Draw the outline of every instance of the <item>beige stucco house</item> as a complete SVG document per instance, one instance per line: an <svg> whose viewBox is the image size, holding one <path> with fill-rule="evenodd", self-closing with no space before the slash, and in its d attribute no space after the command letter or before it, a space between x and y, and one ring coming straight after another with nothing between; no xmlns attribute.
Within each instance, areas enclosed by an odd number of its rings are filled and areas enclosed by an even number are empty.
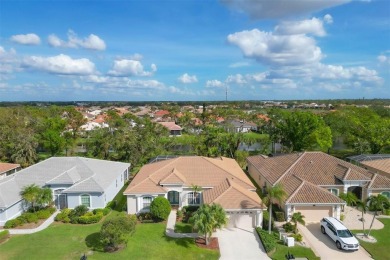
<svg viewBox="0 0 390 260"><path fill-rule="evenodd" d="M304 152L268 157L263 155L247 157L249 175L264 189L268 186L273 186L278 183L282 185L287 193L287 197L283 202L282 207L285 209L286 217L289 220L294 212L301 212L305 217L306 222L319 222L323 216L331 216L340 218L342 206L346 203L338 197L341 193L345 193L349 191L355 193L359 199L364 199L372 195L381 194L388 196L390 189L390 179L376 173L321 152Z"/></svg>
<svg viewBox="0 0 390 260"><path fill-rule="evenodd" d="M220 204L225 210L229 218L229 226L246 228L251 227L260 226L262 222L262 212L264 209L260 197L255 193L256 188L251 182L234 159L222 157L216 158L211 158L196 156L184 156L147 164L143 166L124 193L127 198L127 210L129 214L134 214L150 210L149 209L150 204L155 197L162 196L168 199L171 205L181 208L188 205L196 205L216 203ZM194 192L193 185L201 186L202 190L198 192Z"/></svg>

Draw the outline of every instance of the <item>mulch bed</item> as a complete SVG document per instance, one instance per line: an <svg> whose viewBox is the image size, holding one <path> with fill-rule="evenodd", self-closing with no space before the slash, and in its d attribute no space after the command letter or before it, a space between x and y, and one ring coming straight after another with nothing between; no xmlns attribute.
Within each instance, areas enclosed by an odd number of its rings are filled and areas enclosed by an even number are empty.
<svg viewBox="0 0 390 260"><path fill-rule="evenodd" d="M42 219L40 220L36 223L26 223L20 226L18 226L12 229L33 229L39 227L42 223L46 221L46 219Z"/></svg>
<svg viewBox="0 0 390 260"><path fill-rule="evenodd" d="M195 242L198 247L214 250L219 250L219 246L218 239L217 237L212 237L210 240L210 241L209 245L206 245L205 240L204 238L200 237L199 237L195 239Z"/></svg>

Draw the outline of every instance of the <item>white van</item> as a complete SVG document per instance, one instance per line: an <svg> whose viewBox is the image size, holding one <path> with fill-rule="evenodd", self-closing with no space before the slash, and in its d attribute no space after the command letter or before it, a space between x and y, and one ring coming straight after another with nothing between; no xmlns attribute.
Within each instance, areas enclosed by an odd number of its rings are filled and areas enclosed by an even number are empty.
<svg viewBox="0 0 390 260"><path fill-rule="evenodd" d="M336 243L337 249L352 250L358 250L359 248L359 243L357 239L355 237L338 219L331 217L326 217L321 220L321 232L324 234L328 234Z"/></svg>

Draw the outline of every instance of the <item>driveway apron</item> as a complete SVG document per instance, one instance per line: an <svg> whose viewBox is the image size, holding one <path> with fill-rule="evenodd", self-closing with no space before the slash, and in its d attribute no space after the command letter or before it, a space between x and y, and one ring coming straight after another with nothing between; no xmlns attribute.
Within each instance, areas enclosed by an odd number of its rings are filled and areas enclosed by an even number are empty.
<svg viewBox="0 0 390 260"><path fill-rule="evenodd" d="M221 255L220 260L234 260L243 259L247 260L256 259L270 259L267 255L257 234L255 229L251 229L229 228L225 228L217 231L214 235L218 237L219 246Z"/></svg>

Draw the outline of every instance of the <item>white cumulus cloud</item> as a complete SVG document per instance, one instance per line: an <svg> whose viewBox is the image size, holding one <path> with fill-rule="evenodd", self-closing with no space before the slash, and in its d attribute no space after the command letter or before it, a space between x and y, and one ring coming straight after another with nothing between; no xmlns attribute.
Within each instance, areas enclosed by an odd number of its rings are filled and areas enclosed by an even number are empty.
<svg viewBox="0 0 390 260"><path fill-rule="evenodd" d="M276 34L287 35L310 34L318 36L323 36L327 35L323 27L323 21L317 18L313 18L309 20L297 21L282 22L280 25L276 26L275 31Z"/></svg>
<svg viewBox="0 0 390 260"><path fill-rule="evenodd" d="M118 60L114 61L114 65L112 69L108 73L109 75L116 76L151 76L156 70L157 72L157 66L154 64L151 65L151 71L145 71L143 66L141 62L138 60L124 59L120 59L122 60Z"/></svg>
<svg viewBox="0 0 390 260"><path fill-rule="evenodd" d="M347 3L352 0L295 0L297 1L289 0L221 0L222 4L223 3L232 9L241 12L247 13L251 18L258 19L281 18L291 17L298 15L311 13L315 12L331 7Z"/></svg>
<svg viewBox="0 0 390 260"><path fill-rule="evenodd" d="M182 75L178 78L178 81L184 84L187 84L194 83L198 82L198 80L196 76L194 75L190 75L186 73Z"/></svg>
<svg viewBox="0 0 390 260"><path fill-rule="evenodd" d="M91 34L87 37L83 38L83 39L78 37L76 33L75 33L71 30L69 30L67 35L68 37L67 41L64 41L54 34L49 35L48 40L49 45L53 47L72 48L82 48L94 50L99 50L101 51L106 49L106 45L105 43L101 38L94 34Z"/></svg>
<svg viewBox="0 0 390 260"><path fill-rule="evenodd" d="M326 14L323 19L325 22L325 23L330 24L334 23L333 22L333 18L330 14Z"/></svg>
<svg viewBox="0 0 390 260"><path fill-rule="evenodd" d="M39 45L41 41L39 36L33 33L29 33L27 34L20 34L11 36L10 40L13 42L20 44L27 45Z"/></svg>
<svg viewBox="0 0 390 260"><path fill-rule="evenodd" d="M218 80L208 80L206 83L206 88L211 88L215 87L216 88L220 88L225 87L225 84L222 82Z"/></svg>
<svg viewBox="0 0 390 260"><path fill-rule="evenodd" d="M285 35L279 35L268 32L261 31L257 29L254 29L250 31L247 30L228 35L227 39L229 43L238 46L246 57L255 59L259 62L273 66L294 66L315 63L319 62L322 57L321 49L316 45L316 41L314 39L303 34Z"/></svg>
<svg viewBox="0 0 390 260"><path fill-rule="evenodd" d="M44 71L49 73L71 75L82 75L93 74L95 71L95 65L88 59L84 58L78 59L73 59L65 54L60 54L60 55L49 57L32 56L24 59L22 63L23 67L35 69Z"/></svg>

